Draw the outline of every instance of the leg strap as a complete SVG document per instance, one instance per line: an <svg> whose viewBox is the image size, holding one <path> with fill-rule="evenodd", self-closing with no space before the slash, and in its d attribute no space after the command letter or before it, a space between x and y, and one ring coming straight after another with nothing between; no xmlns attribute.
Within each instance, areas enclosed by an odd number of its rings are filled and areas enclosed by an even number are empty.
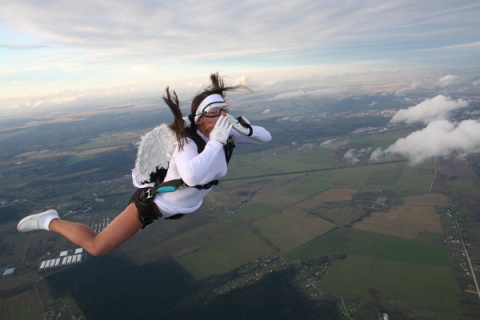
<svg viewBox="0 0 480 320"><path fill-rule="evenodd" d="M157 220L163 216L156 205L153 202L153 197L149 196L148 192L150 188L137 189L137 190L132 196L129 203L135 203L138 213L139 219L143 225L142 229L144 229L147 225L151 224L155 220Z"/></svg>

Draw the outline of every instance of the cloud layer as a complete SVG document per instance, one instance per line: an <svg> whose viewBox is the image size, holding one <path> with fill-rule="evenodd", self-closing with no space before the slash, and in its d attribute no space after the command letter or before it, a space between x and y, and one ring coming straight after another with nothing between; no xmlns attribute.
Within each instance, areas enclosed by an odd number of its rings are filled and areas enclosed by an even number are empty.
<svg viewBox="0 0 480 320"><path fill-rule="evenodd" d="M434 35L439 38L437 46L451 44L450 35L471 28L467 25L474 22L479 5L468 1L437 1L434 5L407 0L393 2L375 1L353 3L349 1L337 1L333 4L311 1L275 1L265 0L249 2L207 0L200 2L190 1L187 5L183 2L145 1L126 2L113 0L72 2L67 0L54 0L43 2L32 0L17 1L13 0L4 0L0 6L3 27L43 37L44 41L36 41L35 45L65 45L76 48L137 51L139 55L150 52L163 53L171 57L178 55L227 55L250 52L268 52L318 47L330 48L341 45L348 50L358 45L379 47L381 42L400 49L400 41L407 31L411 36L410 43L416 46ZM27 49L33 46L17 41L16 45ZM457 27L448 29L439 27L446 24ZM452 18L458 18L453 24Z"/></svg>
<svg viewBox="0 0 480 320"><path fill-rule="evenodd" d="M2 0L0 4L0 59L4 66L0 70L0 109L26 99L32 105L41 99L47 106L50 100L44 92L69 92L82 91L85 98L103 86L118 87L120 92L158 90L158 80L162 80L162 87L175 81L182 81L217 71L237 77L255 78L263 84L297 80L308 82L309 77L342 74L351 77L351 73L379 71L386 75L405 74L419 66L432 68L433 72L438 72L439 66L446 67L470 66L478 61L480 45L478 41L476 25L480 14L480 4L469 0L424 2L409 0L387 2L378 0L354 2L346 0L328 2L303 0L295 1L282 0L236 1L153 1L141 0L128 2L115 0L73 2L66 0ZM311 87L285 88L290 91L304 90L304 94L336 94L336 89ZM457 72L449 74L443 70L444 77L435 85L446 86L457 83L462 77ZM431 76L423 72L421 79ZM200 82L195 78L194 88Z"/></svg>

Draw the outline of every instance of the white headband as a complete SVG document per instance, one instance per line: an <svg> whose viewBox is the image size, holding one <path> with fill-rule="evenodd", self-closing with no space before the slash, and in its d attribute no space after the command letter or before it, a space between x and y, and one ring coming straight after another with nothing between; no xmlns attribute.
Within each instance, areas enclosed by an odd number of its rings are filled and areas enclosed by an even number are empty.
<svg viewBox="0 0 480 320"><path fill-rule="evenodd" d="M199 118L203 115L205 111L208 107L212 108L213 107L217 107L228 106L228 105L220 94L212 94L208 96L207 96L200 104L197 109L194 120L197 122Z"/></svg>

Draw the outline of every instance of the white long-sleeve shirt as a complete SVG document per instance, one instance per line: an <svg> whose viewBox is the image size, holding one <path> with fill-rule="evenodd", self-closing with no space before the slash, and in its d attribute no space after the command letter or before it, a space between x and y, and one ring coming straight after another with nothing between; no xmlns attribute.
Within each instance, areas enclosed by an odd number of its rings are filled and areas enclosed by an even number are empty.
<svg viewBox="0 0 480 320"><path fill-rule="evenodd" d="M197 146L193 140L186 138L186 142L181 150L177 147L172 155L167 173L164 180L167 181L181 178L187 185L193 186L206 184L214 180L220 179L226 175L228 170L225 155L223 144L214 140L210 140L198 131L196 132L206 141L206 145L203 151L199 154L197 150ZM200 190L193 187L187 187L187 188L168 193L158 193L155 195L154 202L162 213L164 218L181 213L186 214L194 212L202 205L203 199L212 189L204 189ZM231 134L235 143L240 144L246 143L257 144L267 142L271 140L271 135L264 127L252 126L253 132L251 137L244 136L233 130ZM140 185L133 176L133 182L136 187L145 187L154 185Z"/></svg>

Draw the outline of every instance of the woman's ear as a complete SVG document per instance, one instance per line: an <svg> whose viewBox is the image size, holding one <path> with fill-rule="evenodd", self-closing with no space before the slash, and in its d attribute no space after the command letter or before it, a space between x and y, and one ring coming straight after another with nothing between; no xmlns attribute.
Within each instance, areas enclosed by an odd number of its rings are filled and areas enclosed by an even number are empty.
<svg viewBox="0 0 480 320"><path fill-rule="evenodd" d="M203 123L204 118L202 117L200 117L196 122L196 126L202 125Z"/></svg>
<svg viewBox="0 0 480 320"><path fill-rule="evenodd" d="M188 119L192 125L196 124L194 122L194 115L192 114L191 113L188 117Z"/></svg>

